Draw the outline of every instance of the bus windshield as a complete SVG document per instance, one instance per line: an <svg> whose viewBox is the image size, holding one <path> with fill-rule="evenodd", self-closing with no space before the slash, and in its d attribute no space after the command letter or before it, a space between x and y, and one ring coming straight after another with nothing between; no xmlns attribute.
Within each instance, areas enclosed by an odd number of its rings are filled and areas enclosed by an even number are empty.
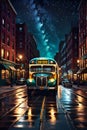
<svg viewBox="0 0 87 130"><path fill-rule="evenodd" d="M55 67L53 66L42 66L44 67L40 66L31 66L30 71L33 72L55 72Z"/></svg>

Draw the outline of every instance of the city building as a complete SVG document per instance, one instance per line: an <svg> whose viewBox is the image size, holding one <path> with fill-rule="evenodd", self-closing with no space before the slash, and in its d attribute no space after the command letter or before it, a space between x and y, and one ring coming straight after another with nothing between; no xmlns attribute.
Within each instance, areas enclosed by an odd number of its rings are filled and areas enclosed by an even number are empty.
<svg viewBox="0 0 87 130"><path fill-rule="evenodd" d="M36 40L35 39L34 35L33 35L30 33L28 33L28 37L27 48L27 52L26 50L27 54L26 54L29 61L33 58L38 57L40 57L40 54L38 49L37 48Z"/></svg>
<svg viewBox="0 0 87 130"><path fill-rule="evenodd" d="M26 50L26 54L25 52L27 60L27 64L28 68L27 66L28 70L27 68L27 74L26 74L28 78L29 76L29 61L33 58L40 57L40 54L38 48L37 50L37 46L34 36L30 33L28 31L27 37Z"/></svg>
<svg viewBox="0 0 87 130"><path fill-rule="evenodd" d="M57 52L54 57L54 58L58 64L59 66L60 58L59 52Z"/></svg>
<svg viewBox="0 0 87 130"><path fill-rule="evenodd" d="M80 80L84 80L87 81L87 1L85 0L81 0L78 10L79 10L79 60L78 58L79 62L78 61L79 64L79 72L78 72Z"/></svg>
<svg viewBox="0 0 87 130"><path fill-rule="evenodd" d="M67 68L68 79L73 80L77 80L77 74L78 68L77 63L79 52L79 48L78 44L79 46L78 39L78 27L72 27L70 32L67 37L66 42L66 46L67 60L66 59L67 64L66 68Z"/></svg>
<svg viewBox="0 0 87 130"><path fill-rule="evenodd" d="M30 59L37 57L39 57L39 50L38 52L36 42L34 36L30 33L28 31L26 23L17 23L16 26L16 53L17 57L16 60L18 65L17 72L17 78L23 77L24 78L28 78L28 77L29 71L28 73L29 67L29 63Z"/></svg>
<svg viewBox="0 0 87 130"><path fill-rule="evenodd" d="M10 77L11 79L16 77L15 69L16 53L16 40L15 33L16 27L15 23L16 15L17 14L14 8L9 0L0 0L0 85L2 85L6 83L10 83Z"/></svg>
<svg viewBox="0 0 87 130"><path fill-rule="evenodd" d="M60 41L59 46L59 50L60 60L59 65L61 68L62 74L62 78L67 76L67 69L66 71L67 67L66 69L67 60L66 62L67 58L66 47L66 40L62 41ZM65 40L66 38L68 36L65 36Z"/></svg>
<svg viewBox="0 0 87 130"><path fill-rule="evenodd" d="M60 60L60 63L59 63L61 67L62 73L62 77L65 78L65 77L69 79L75 81L73 80L77 80L77 76L78 66L77 61L79 53L78 44L78 27L72 27L72 28L69 34L67 35L65 35L65 41L61 41L59 45Z"/></svg>
<svg viewBox="0 0 87 130"><path fill-rule="evenodd" d="M28 32L26 23L17 23L16 26L16 61L18 65L17 70L17 79L19 79L21 77L26 78L25 75L26 77L26 72L25 68L27 68L28 61L26 60L28 60L26 56L26 50L27 40L27 36Z"/></svg>

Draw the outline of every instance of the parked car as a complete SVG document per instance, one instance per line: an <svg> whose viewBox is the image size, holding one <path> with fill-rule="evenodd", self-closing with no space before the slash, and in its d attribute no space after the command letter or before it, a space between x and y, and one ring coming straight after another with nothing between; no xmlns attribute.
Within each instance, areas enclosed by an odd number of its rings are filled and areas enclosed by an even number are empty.
<svg viewBox="0 0 87 130"><path fill-rule="evenodd" d="M26 83L26 79L25 78L21 78L17 80L16 83L18 85L25 85Z"/></svg>
<svg viewBox="0 0 87 130"><path fill-rule="evenodd" d="M72 82L67 79L65 79L62 81L62 85L66 87L72 87Z"/></svg>

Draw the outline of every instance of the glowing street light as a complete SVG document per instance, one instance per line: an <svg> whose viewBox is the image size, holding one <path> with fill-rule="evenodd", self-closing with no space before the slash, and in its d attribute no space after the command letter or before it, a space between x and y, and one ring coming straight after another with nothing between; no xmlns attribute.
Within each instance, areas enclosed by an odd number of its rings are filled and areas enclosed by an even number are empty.
<svg viewBox="0 0 87 130"><path fill-rule="evenodd" d="M77 61L78 65L80 62L79 58Z"/></svg>
<svg viewBox="0 0 87 130"><path fill-rule="evenodd" d="M18 56L20 60L22 60L23 56L21 54Z"/></svg>

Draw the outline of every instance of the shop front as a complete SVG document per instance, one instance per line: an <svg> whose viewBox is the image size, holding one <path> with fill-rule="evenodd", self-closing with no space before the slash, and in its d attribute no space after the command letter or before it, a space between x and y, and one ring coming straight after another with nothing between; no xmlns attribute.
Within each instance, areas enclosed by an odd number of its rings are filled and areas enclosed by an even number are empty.
<svg viewBox="0 0 87 130"><path fill-rule="evenodd" d="M11 81L12 79L15 84L16 76L16 72L15 63L2 60L0 62L0 86L6 85L10 85L11 83Z"/></svg>

